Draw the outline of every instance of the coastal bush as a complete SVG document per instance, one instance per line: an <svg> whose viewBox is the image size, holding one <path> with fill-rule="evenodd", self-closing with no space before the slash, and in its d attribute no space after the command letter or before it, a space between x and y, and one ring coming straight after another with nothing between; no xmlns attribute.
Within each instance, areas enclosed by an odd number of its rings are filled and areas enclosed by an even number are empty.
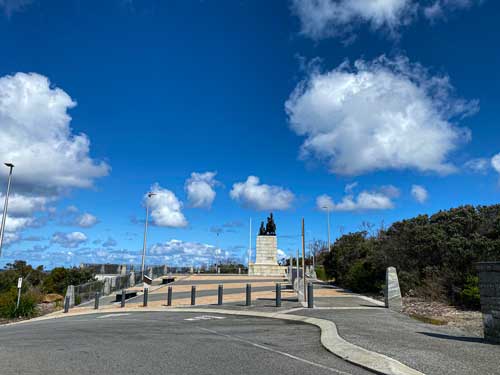
<svg viewBox="0 0 500 375"><path fill-rule="evenodd" d="M479 307L479 292L475 267L475 263L482 261L500 261L500 205L489 206L464 206L438 212L432 216L422 215L393 223L392 225L373 234L363 231L350 233L340 236L331 247L331 251L321 253L326 272L333 275L339 285L360 292L380 291L385 279L385 269L390 266L396 267L403 295L409 295L432 300L444 301L475 308Z"/></svg>

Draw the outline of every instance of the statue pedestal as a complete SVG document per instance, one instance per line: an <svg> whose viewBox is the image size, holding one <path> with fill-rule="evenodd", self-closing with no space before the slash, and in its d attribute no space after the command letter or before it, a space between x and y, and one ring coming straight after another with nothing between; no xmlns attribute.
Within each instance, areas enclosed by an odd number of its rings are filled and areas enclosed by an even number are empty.
<svg viewBox="0 0 500 375"><path fill-rule="evenodd" d="M275 235L258 235L256 243L256 259L255 263L249 263L249 275L258 276L273 276L281 277L286 275L286 267L278 265L277 258L277 239Z"/></svg>

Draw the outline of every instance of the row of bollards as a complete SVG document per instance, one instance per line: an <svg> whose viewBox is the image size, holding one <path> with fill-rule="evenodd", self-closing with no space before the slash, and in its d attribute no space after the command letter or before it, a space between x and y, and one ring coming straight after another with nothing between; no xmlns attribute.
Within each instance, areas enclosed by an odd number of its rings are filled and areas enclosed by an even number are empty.
<svg viewBox="0 0 500 375"><path fill-rule="evenodd" d="M310 281L307 286L307 308L314 308L314 291L313 285ZM280 283L276 283L275 288L275 301L276 307L282 307L282 287ZM251 284L246 284L246 299L245 306L251 306L251 295L252 289ZM218 305L222 305L224 295L223 284L218 285L217 302ZM173 291L170 285L167 290L167 306L172 306ZM196 305L196 287L194 284L191 288L191 305ZM144 287L143 302L143 306L147 308L148 302L149 289ZM121 293L120 306L125 308L126 300L126 291L124 288ZM70 299L68 295L64 302L64 313L68 313L70 306ZM95 296L94 309L99 309L99 305L100 293L96 291Z"/></svg>

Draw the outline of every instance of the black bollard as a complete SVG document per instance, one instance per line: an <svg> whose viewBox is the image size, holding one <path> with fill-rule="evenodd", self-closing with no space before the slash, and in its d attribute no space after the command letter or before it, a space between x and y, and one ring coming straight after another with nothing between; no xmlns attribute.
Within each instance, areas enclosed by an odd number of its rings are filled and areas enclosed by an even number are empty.
<svg viewBox="0 0 500 375"><path fill-rule="evenodd" d="M168 287L167 298L167 306L171 306L172 304L172 287L170 286Z"/></svg>
<svg viewBox="0 0 500 375"><path fill-rule="evenodd" d="M196 299L196 286L193 285L191 289L191 305L195 305Z"/></svg>
<svg viewBox="0 0 500 375"><path fill-rule="evenodd" d="M251 284L246 284L246 306L250 306L251 304Z"/></svg>
<svg viewBox="0 0 500 375"><path fill-rule="evenodd" d="M281 285L280 283L276 283L276 307L281 307Z"/></svg>
<svg viewBox="0 0 500 375"><path fill-rule="evenodd" d="M219 285L218 288L218 305L222 305L223 303L223 285Z"/></svg>
<svg viewBox="0 0 500 375"><path fill-rule="evenodd" d="M311 282L308 283L307 298L308 304L308 308L313 308L314 306L313 286L313 283Z"/></svg>
<svg viewBox="0 0 500 375"><path fill-rule="evenodd" d="M143 303L143 305L145 308L148 304L148 296L149 288L144 288Z"/></svg>
<svg viewBox="0 0 500 375"><path fill-rule="evenodd" d="M64 309L64 313L68 313L69 309L70 301L70 297L68 296L65 297Z"/></svg>
<svg viewBox="0 0 500 375"><path fill-rule="evenodd" d="M100 293L98 292L95 293L95 298L94 309L99 309L99 303Z"/></svg>
<svg viewBox="0 0 500 375"><path fill-rule="evenodd" d="M124 289L122 289L121 300L121 306L122 308L125 307L126 294L126 290Z"/></svg>

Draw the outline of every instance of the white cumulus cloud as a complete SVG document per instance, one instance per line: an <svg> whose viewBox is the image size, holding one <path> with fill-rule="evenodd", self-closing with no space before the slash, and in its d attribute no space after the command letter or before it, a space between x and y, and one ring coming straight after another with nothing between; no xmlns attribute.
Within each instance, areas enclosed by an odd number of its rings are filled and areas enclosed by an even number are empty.
<svg viewBox="0 0 500 375"><path fill-rule="evenodd" d="M469 8L474 5L482 3L485 0L434 0L434 1L422 6L422 10L425 17L432 21L446 17L446 13L457 10Z"/></svg>
<svg viewBox="0 0 500 375"><path fill-rule="evenodd" d="M496 172L500 173L500 153L499 153L495 155L491 158L491 165L494 169Z"/></svg>
<svg viewBox="0 0 500 375"><path fill-rule="evenodd" d="M239 202L246 207L252 208L258 210L285 210L291 207L291 205L295 197L291 191L282 187L273 185L261 184L259 178L255 176L248 176L246 181L233 184L232 190L230 192L230 198Z"/></svg>
<svg viewBox="0 0 500 375"><path fill-rule="evenodd" d="M89 156L90 142L86 134L73 134L69 125L71 120L67 110L77 105L63 89L52 87L47 77L33 73L18 73L12 76L0 77L0 126L2 130L2 141L0 145L0 153L4 160L15 163L14 174L17 188L44 190L53 193L69 188L85 188L92 187L94 179L108 174L109 166L103 162L96 162ZM5 177L8 169L2 167L0 174Z"/></svg>
<svg viewBox="0 0 500 375"><path fill-rule="evenodd" d="M143 199L144 199L144 203L148 202L150 209L150 215L152 220L155 225L165 227L185 227L188 223L182 211L182 203L172 191L163 188L157 183L155 183L150 190L154 195L148 198L146 193Z"/></svg>
<svg viewBox="0 0 500 375"><path fill-rule="evenodd" d="M483 174L487 172L487 171L490 167L490 160L486 158L476 158L474 159L468 160L464 165L465 168L470 171Z"/></svg>
<svg viewBox="0 0 500 375"><path fill-rule="evenodd" d="M357 28L362 25L368 25L372 31L381 31L394 36L398 35L401 28L412 23L422 14L426 19L434 20L444 17L446 12L470 7L475 4L480 4L483 0L347 0L291 0L292 12L299 17L302 34L315 40L331 37L342 37L353 36Z"/></svg>
<svg viewBox="0 0 500 375"><path fill-rule="evenodd" d="M57 232L52 235L51 242L59 245L65 248L75 248L79 246L87 241L87 237L84 233L80 232L73 232L65 233L61 232Z"/></svg>
<svg viewBox="0 0 500 375"><path fill-rule="evenodd" d="M333 174L356 175L377 170L410 168L422 171L431 171L444 174L455 171L455 166L448 161L448 156L460 144L469 140L470 132L466 129L456 126L455 121L477 111L478 102L468 102L453 97L453 89L447 76L431 76L420 64L412 64L404 57L392 59L382 56L371 62L357 60L352 68L347 62L329 72L312 71L307 78L296 87L285 104L291 129L305 139L301 149L301 157L306 158L314 157L325 162Z"/></svg>
<svg viewBox="0 0 500 375"><path fill-rule="evenodd" d="M78 217L77 225L83 228L88 228L94 226L97 222L97 218L93 215L89 213L83 213L82 215Z"/></svg>
<svg viewBox="0 0 500 375"><path fill-rule="evenodd" d="M317 209L324 211L328 210L333 211L355 211L380 210L391 209L395 207L392 199L399 195L399 190L392 186L388 187L382 187L375 191L361 191L357 196L351 193L346 195L337 203L328 195L324 194L317 197L316 204Z"/></svg>
<svg viewBox="0 0 500 375"><path fill-rule="evenodd" d="M200 173L192 172L190 178L185 181L185 190L187 194L189 205L195 208L210 208L216 196L216 193L214 187L218 182L215 180L216 172L210 172Z"/></svg>
<svg viewBox="0 0 500 375"><path fill-rule="evenodd" d="M423 186L419 185L412 185L411 192L411 193L413 197L417 202L422 203L426 202L428 198L428 192Z"/></svg>
<svg viewBox="0 0 500 375"><path fill-rule="evenodd" d="M12 194L9 200L9 222L14 217L30 219L38 212L46 210L46 204L54 201L71 189L92 187L94 180L108 174L110 168L105 162L93 160L90 155L90 142L86 134L74 134L70 126L71 118L67 111L77 105L65 91L52 85L47 77L34 73L17 73L0 77L0 126L2 137L0 144L0 154L3 161L12 162L15 166L13 171ZM0 170L0 184L4 184L7 177L8 169L2 166ZM16 225L20 231L23 226Z"/></svg>

